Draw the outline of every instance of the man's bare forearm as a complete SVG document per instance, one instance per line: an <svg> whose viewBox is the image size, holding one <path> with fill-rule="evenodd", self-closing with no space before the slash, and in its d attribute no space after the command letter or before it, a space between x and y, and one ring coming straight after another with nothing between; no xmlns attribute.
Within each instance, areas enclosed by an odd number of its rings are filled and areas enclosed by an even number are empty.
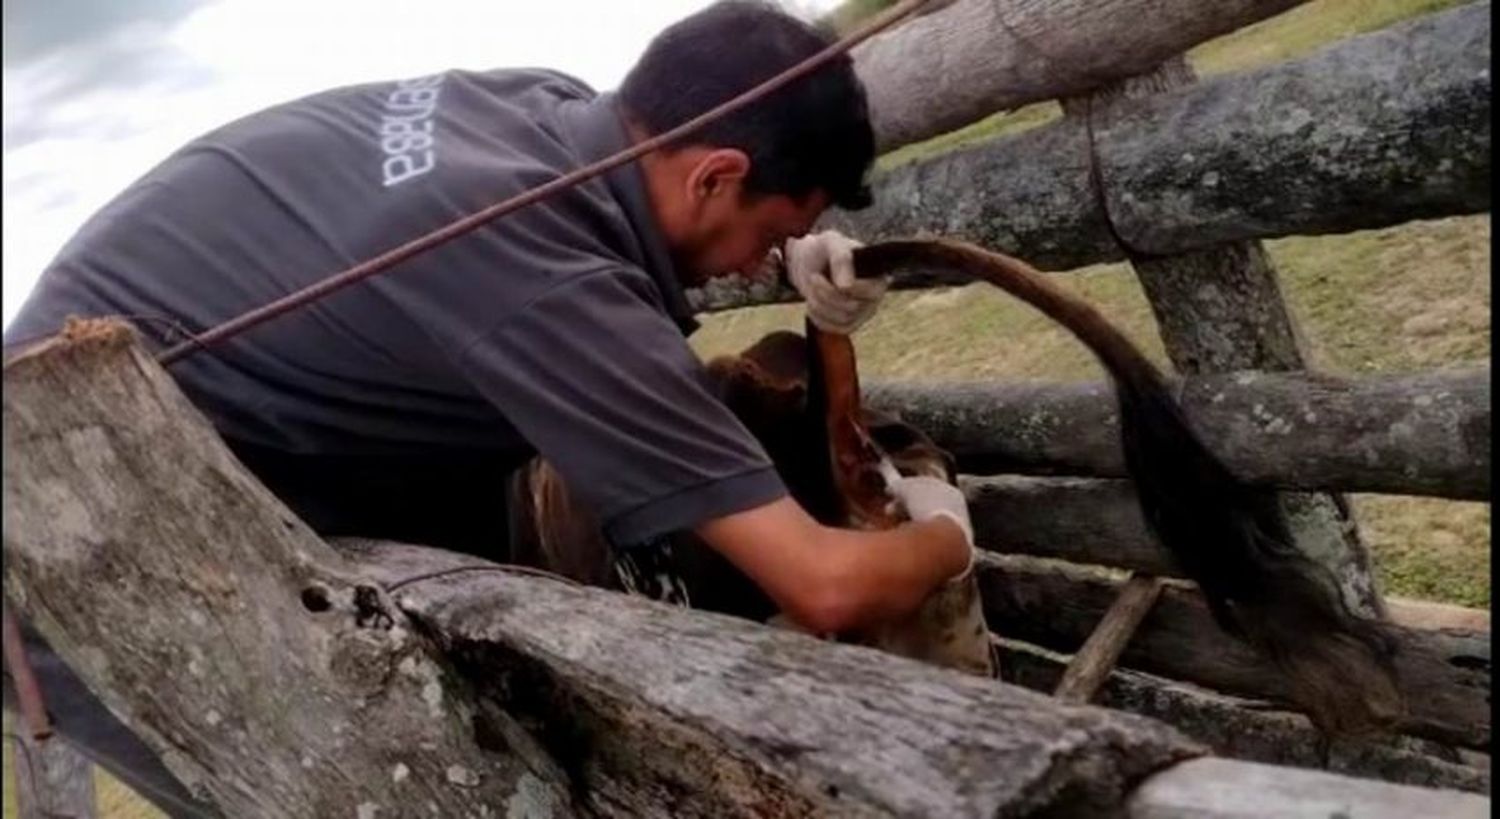
<svg viewBox="0 0 1500 819"><path fill-rule="evenodd" d="M817 548L828 551L829 559L843 562L834 570L843 577L834 585L844 590L846 609L838 619L846 621L840 630L879 623L911 614L941 584L961 574L968 565L970 548L962 531L954 521L939 519L907 523L891 530L863 531L823 527L822 542Z"/></svg>
<svg viewBox="0 0 1500 819"><path fill-rule="evenodd" d="M891 530L857 531L819 525L792 500L784 498L761 507L705 523L696 532L760 586L787 615L808 629L823 633L867 626L909 614L941 583L961 573L969 562L970 547L960 526L946 517L906 524Z"/></svg>

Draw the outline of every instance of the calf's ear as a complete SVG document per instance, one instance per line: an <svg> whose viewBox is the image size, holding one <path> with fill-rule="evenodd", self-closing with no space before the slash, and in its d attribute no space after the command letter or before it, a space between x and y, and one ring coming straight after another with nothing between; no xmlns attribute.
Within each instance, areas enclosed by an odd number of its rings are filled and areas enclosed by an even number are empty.
<svg viewBox="0 0 1500 819"><path fill-rule="evenodd" d="M802 413L805 407L808 368L806 344L801 335L787 331L776 331L765 336L738 355L719 356L709 361L705 368L717 389L720 398L751 430L759 435L762 424L783 424Z"/></svg>
<svg viewBox="0 0 1500 819"><path fill-rule="evenodd" d="M768 334L741 353L741 358L752 363L760 372L764 382L782 389L788 389L798 386L805 388L808 380L808 353L806 341L801 335L790 331L777 331Z"/></svg>

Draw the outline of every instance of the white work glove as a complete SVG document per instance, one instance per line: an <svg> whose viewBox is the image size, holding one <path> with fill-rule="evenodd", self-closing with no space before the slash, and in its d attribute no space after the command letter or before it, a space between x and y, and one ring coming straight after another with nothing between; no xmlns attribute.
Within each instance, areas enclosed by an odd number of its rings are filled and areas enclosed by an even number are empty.
<svg viewBox="0 0 1500 819"><path fill-rule="evenodd" d="M849 335L873 316L889 285L885 278L857 280L852 253L861 243L834 230L788 240L784 252L789 281L805 299L808 318L821 330Z"/></svg>
<svg viewBox="0 0 1500 819"><path fill-rule="evenodd" d="M969 560L964 570L954 577L962 577L972 570L974 563L974 535L967 508L966 499L961 489L940 479L929 476L911 476L887 481L887 491L905 511L912 521L924 521L943 516L956 523L962 531L969 548Z"/></svg>

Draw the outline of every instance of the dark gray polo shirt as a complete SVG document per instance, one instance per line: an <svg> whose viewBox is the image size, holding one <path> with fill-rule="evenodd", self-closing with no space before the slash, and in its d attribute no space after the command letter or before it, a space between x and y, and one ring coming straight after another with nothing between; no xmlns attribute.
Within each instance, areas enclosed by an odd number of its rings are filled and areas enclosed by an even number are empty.
<svg viewBox="0 0 1500 819"><path fill-rule="evenodd" d="M172 373L225 436L293 453L359 454L492 451L500 458L538 450L598 512L612 541L628 545L774 500L786 492L760 446L717 398L685 336L696 326L648 205L639 169L634 164L492 223L370 279L173 365ZM61 251L6 334L8 342L55 331L69 314L166 317L197 332L627 145L612 99L565 75L541 70L466 71L332 90L251 115L186 145L96 214Z"/></svg>

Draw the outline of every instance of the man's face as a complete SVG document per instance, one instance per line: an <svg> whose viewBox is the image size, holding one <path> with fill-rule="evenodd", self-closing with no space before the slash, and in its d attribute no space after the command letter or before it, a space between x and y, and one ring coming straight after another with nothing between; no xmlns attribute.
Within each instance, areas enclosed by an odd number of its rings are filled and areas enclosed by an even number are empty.
<svg viewBox="0 0 1500 819"><path fill-rule="evenodd" d="M801 201L785 195L759 195L737 190L709 202L700 213L693 236L680 247L679 256L688 278L695 284L713 277L737 273L748 276L758 275L763 262L772 249L781 247L787 238L801 236L809 231L829 203L825 194L814 192Z"/></svg>
<svg viewBox="0 0 1500 819"><path fill-rule="evenodd" d="M710 278L734 273L755 276L769 252L788 238L806 234L829 204L828 195L817 190L800 199L784 195L751 193L744 188L751 167L748 157L739 150L694 145L646 157L643 167L657 220L667 239L683 283L695 286Z"/></svg>

